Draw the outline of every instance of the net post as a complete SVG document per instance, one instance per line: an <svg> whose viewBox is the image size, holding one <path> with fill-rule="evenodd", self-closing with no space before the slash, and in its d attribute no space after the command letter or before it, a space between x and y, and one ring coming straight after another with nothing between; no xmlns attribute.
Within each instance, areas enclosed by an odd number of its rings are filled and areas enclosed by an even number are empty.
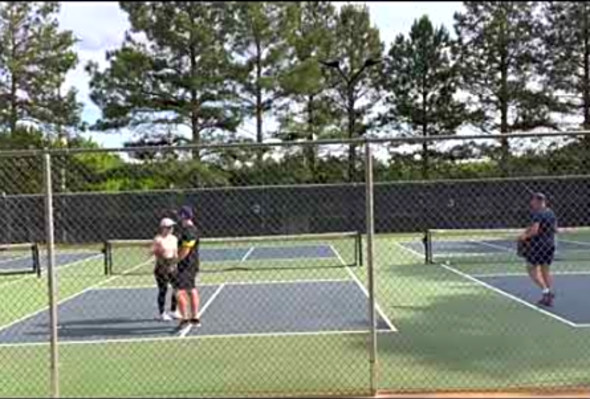
<svg viewBox="0 0 590 399"><path fill-rule="evenodd" d="M110 244L106 239L103 243L103 248L102 250L103 254L103 258L104 270L105 276L108 276L110 273L109 254L110 256Z"/></svg>
<svg viewBox="0 0 590 399"><path fill-rule="evenodd" d="M39 249L39 244L35 242L32 246L33 262L34 271L39 279L40 278L42 277L41 268L40 258Z"/></svg>
<svg viewBox="0 0 590 399"><path fill-rule="evenodd" d="M431 231L427 228L424 232L423 241L425 252L425 264L431 264L433 263L432 258L432 238Z"/></svg>
<svg viewBox="0 0 590 399"><path fill-rule="evenodd" d="M357 232L357 243L356 241L357 249L357 253L358 259L357 257L358 264L361 268L363 265L363 241L362 232L358 231L360 232Z"/></svg>
<svg viewBox="0 0 590 399"><path fill-rule="evenodd" d="M367 275L369 299L370 342L369 352L370 370L370 387L371 395L375 396L377 392L377 344L375 299L373 258L374 248L374 208L373 185L373 161L370 143L366 140L365 145L365 187L366 191L365 195L366 217L367 253L366 252L367 264Z"/></svg>
<svg viewBox="0 0 590 399"><path fill-rule="evenodd" d="M53 200L51 170L51 157L48 152L44 152L43 156L43 160L45 210L45 218L47 249L47 265L48 287L49 312L50 328L50 366L51 394L53 398L59 397L59 379L58 356L58 345L57 326L58 320L56 300L56 294L55 263L54 231L53 208Z"/></svg>
<svg viewBox="0 0 590 399"><path fill-rule="evenodd" d="M109 275L113 275L113 267L112 248L112 243L109 241L107 241L107 255L108 271Z"/></svg>

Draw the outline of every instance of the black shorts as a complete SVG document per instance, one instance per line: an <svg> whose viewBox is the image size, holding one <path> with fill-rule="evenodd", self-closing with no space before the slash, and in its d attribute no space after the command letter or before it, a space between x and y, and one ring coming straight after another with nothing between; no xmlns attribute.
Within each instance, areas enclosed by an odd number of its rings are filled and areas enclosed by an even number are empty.
<svg viewBox="0 0 590 399"><path fill-rule="evenodd" d="M526 258L529 266L549 266L553 263L555 251L555 247L542 247L536 248L532 246L529 251Z"/></svg>
<svg viewBox="0 0 590 399"><path fill-rule="evenodd" d="M172 282L172 286L177 290L190 290L196 288L196 281L198 270L196 267L189 267L178 270L174 277Z"/></svg>

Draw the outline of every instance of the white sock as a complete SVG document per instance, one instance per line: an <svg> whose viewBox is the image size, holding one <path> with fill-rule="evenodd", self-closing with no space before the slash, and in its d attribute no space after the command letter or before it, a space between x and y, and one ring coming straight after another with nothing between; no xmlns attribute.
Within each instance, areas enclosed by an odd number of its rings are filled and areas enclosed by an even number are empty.
<svg viewBox="0 0 590 399"><path fill-rule="evenodd" d="M543 294L548 294L550 293L550 289L548 288L546 288L542 290L543 292Z"/></svg>

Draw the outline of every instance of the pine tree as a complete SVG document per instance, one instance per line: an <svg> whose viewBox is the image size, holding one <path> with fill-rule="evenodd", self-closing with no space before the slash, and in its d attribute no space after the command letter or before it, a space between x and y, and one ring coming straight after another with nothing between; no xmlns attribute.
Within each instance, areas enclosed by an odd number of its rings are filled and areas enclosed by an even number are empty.
<svg viewBox="0 0 590 399"><path fill-rule="evenodd" d="M328 1L310 2L296 2L291 5L291 11L296 23L288 39L292 63L288 71L282 76L281 85L289 100L288 104L280 111L280 121L281 127L278 137L285 140L292 140L303 139L311 141L320 138L324 138L334 135L335 128L336 114L333 104L329 101L329 75L319 62L333 58L335 39L333 32L336 24L336 14L334 6ZM305 150L308 167L313 175L316 169L317 155L314 147L308 146Z"/></svg>
<svg viewBox="0 0 590 399"><path fill-rule="evenodd" d="M381 117L383 124L402 132L404 136L416 136L427 137L453 134L466 120L467 116L464 105L456 100L455 96L459 85L459 72L453 47L448 31L442 26L435 29L427 15L413 22L408 38L401 34L397 36L390 50L385 62L384 88L388 93L385 100L387 110ZM422 170L423 178L428 178L429 151L427 142L423 142L422 155Z"/></svg>
<svg viewBox="0 0 590 399"><path fill-rule="evenodd" d="M346 133L346 138L353 139L363 136L371 127L369 117L376 103L379 99L378 90L381 73L379 62L383 52L383 47L378 28L372 26L367 6L343 5L339 11L336 25L335 60L327 64L332 70L332 78L337 83L334 98L346 125L341 126L341 130ZM357 180L357 161L356 146L350 144L348 154L348 179L352 181Z"/></svg>
<svg viewBox="0 0 590 399"><path fill-rule="evenodd" d="M284 2L259 2L239 1L233 5L235 11L233 20L235 32L232 51L237 59L241 60L241 97L248 115L254 117L256 121L256 141L261 143L264 139L264 114L271 110L278 99L283 95L280 85L280 77L286 68L288 45L287 40L293 22L290 18L288 3Z"/></svg>
<svg viewBox="0 0 590 399"><path fill-rule="evenodd" d="M582 129L590 130L590 4L583 2L563 1L565 2L549 1L542 3L542 15L545 59L544 70L547 84L555 91L564 94L560 100L568 113L577 113L580 109L583 118Z"/></svg>
<svg viewBox="0 0 590 399"><path fill-rule="evenodd" d="M159 132L158 127L168 126L184 128L190 131L190 141L195 144L211 139L220 132L224 138L234 133L241 120L241 114L236 99L236 87L231 75L233 68L226 44L231 35L227 4L211 2L120 2L121 7L129 16L131 27L121 48L105 54L110 66L104 71L99 71L97 63L91 63L86 67L91 76L91 98L102 111L103 117L97 124L97 128L107 130L127 127L139 129L149 136L152 131ZM200 152L196 150L192 154L195 160L199 160Z"/></svg>
<svg viewBox="0 0 590 399"><path fill-rule="evenodd" d="M552 95L539 86L538 72L542 56L541 34L535 14L535 3L527 1L487 1L485 2L464 2L465 13L455 13L455 28L458 39L462 67L463 88L477 100L477 106L481 111L480 128L485 132L499 132L503 134L534 129L538 127L557 127L549 117L556 104ZM509 144L505 138L501 143L500 161L503 172L508 174Z"/></svg>
<svg viewBox="0 0 590 399"><path fill-rule="evenodd" d="M76 93L73 88L62 95L62 89L66 74L76 66L78 59L73 47L76 40L71 31L60 30L57 18L59 7L58 2L8 2L0 5L0 72L2 76L0 84L0 125L10 133L15 134L19 123L28 122L34 124L46 134L59 133L66 128L79 126L81 105L76 100Z"/></svg>

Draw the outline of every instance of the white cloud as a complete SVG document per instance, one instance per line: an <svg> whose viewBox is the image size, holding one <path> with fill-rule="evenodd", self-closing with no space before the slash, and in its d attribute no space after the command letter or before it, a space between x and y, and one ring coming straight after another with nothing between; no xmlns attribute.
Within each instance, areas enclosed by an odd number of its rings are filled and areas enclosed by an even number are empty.
<svg viewBox="0 0 590 399"><path fill-rule="evenodd" d="M105 65L105 51L115 49L120 46L124 38L124 33L129 27L126 13L119 8L118 2L62 2L59 17L62 28L72 30L79 41L76 45L80 61L76 69L68 74L65 85L76 87L85 106L83 116L90 124L100 117L100 111L89 99L88 78L84 68L88 61L95 61ZM381 39L385 42L387 49L398 34L408 32L414 20L424 15L428 15L435 25L445 24L452 32L453 14L463 8L460 2L367 2L372 21L380 29ZM104 146L112 147L119 146L130 137L130 134L112 134L92 133L92 138ZM254 133L255 129L251 121L247 121L241 128L242 132ZM335 2L338 7L346 2ZM267 125L274 125L273 121L269 120ZM348 2L356 4L362 4L365 2Z"/></svg>

